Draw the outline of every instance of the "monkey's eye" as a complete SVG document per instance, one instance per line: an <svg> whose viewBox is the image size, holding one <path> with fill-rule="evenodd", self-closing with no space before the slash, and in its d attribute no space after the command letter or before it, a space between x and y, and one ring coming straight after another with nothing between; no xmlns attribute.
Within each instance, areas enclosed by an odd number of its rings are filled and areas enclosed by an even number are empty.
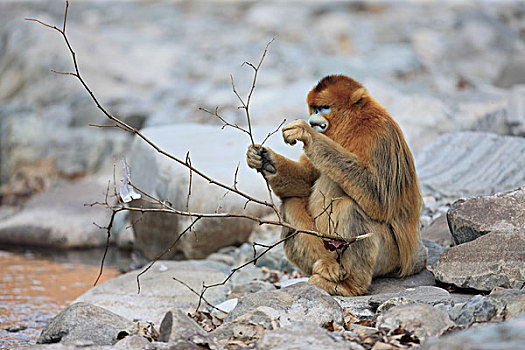
<svg viewBox="0 0 525 350"><path fill-rule="evenodd" d="M331 110L332 109L328 106L319 106L318 109L319 107L319 112L322 114L329 114Z"/></svg>
<svg viewBox="0 0 525 350"><path fill-rule="evenodd" d="M311 110L313 115L322 114L320 115L329 114L331 110L331 109L329 106L311 106Z"/></svg>

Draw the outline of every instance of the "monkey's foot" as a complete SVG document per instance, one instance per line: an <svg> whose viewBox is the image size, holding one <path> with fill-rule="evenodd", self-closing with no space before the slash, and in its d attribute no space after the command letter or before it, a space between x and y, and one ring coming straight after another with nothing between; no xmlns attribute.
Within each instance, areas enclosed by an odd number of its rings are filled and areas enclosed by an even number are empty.
<svg viewBox="0 0 525 350"><path fill-rule="evenodd" d="M318 274L314 274L310 277L309 282L314 284L326 291L331 295L350 296L355 296L364 294L367 290L367 286L357 286L353 285L349 279L343 281L337 282L333 282L328 280L322 276Z"/></svg>
<svg viewBox="0 0 525 350"><path fill-rule="evenodd" d="M332 259L318 259L314 264L312 268L312 275L316 274L321 276L325 279L332 282L338 282L344 280L346 274L342 266L336 261Z"/></svg>

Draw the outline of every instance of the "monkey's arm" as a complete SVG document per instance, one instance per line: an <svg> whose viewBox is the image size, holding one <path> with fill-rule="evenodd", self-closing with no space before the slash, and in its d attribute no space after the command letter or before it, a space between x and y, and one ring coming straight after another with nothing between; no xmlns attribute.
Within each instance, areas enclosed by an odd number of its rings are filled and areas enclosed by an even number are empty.
<svg viewBox="0 0 525 350"><path fill-rule="evenodd" d="M293 161L283 156L276 153L268 148L256 145L248 147L247 156L247 162L250 167L260 170L270 185L274 193L281 199L293 197L309 197L312 185L319 176L318 172L304 154L300 157L298 162Z"/></svg>
<svg viewBox="0 0 525 350"><path fill-rule="evenodd" d="M373 162L364 163L354 154L348 151L340 145L326 136L313 130L304 120L296 120L283 128L283 135L286 142L292 144L297 140L303 141L305 153L315 168L327 175L340 186L342 190L357 202L373 220L389 221L392 216L390 201L394 200L398 197L391 190L389 180L392 176L388 173L381 177Z"/></svg>

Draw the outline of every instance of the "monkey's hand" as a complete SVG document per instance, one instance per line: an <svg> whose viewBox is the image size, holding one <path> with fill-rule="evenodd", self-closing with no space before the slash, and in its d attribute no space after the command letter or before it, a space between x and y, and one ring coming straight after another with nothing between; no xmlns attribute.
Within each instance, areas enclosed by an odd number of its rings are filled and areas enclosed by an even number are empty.
<svg viewBox="0 0 525 350"><path fill-rule="evenodd" d="M255 169L259 171L263 171L267 173L274 174L276 173L275 161L274 160L273 153L270 149L263 147L259 145L252 145L248 147L246 156L248 166Z"/></svg>
<svg viewBox="0 0 525 350"><path fill-rule="evenodd" d="M298 141L302 141L305 147L311 143L312 139L312 135L316 131L304 120L296 120L285 126L282 130L284 141L290 145L294 145Z"/></svg>

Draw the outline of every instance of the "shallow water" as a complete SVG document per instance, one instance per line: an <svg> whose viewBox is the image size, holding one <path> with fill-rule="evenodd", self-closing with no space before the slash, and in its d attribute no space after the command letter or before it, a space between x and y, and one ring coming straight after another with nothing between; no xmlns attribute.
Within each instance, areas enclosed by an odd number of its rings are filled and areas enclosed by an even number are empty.
<svg viewBox="0 0 525 350"><path fill-rule="evenodd" d="M0 249L0 349L29 348L34 345L42 329L51 318L64 309L79 296L91 288L99 272L99 265L103 250L87 252L60 252L41 251L9 252ZM109 259L99 283L115 277L119 275L114 259Z"/></svg>

